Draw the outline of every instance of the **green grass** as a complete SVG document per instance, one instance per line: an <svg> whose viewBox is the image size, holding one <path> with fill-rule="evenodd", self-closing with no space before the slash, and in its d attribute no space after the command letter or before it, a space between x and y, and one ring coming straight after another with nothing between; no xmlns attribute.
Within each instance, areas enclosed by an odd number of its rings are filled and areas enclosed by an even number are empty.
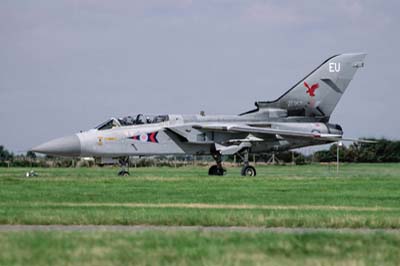
<svg viewBox="0 0 400 266"><path fill-rule="evenodd" d="M238 168L228 169L228 175L221 177L208 177L206 168L197 167L171 168L145 168L131 169L131 177L116 177L116 168L72 169L36 169L40 176L32 178L24 178L24 173L30 169L24 168L0 168L0 224L142 224L165 225L214 225L229 226L233 225L254 226L317 227L340 228L345 227L400 228L400 164L348 164L342 166L338 176L334 166L322 165L300 166L257 166L258 174L256 178L240 177ZM187 205L193 203L204 204L199 206Z"/></svg>
<svg viewBox="0 0 400 266"><path fill-rule="evenodd" d="M258 173L256 178L240 177L238 168L231 168L225 177L208 177L206 168L197 167L173 168L149 168L131 169L131 177L116 177L116 168L72 169L35 169L41 176L32 178L25 178L26 168L0 168L0 224L120 224L254 226L279 227L358 228L400 228L400 164L351 164L342 166L340 174L336 176L336 167L326 165L257 167ZM18 231L0 232L0 265L222 265L400 265L400 234L378 233L281 233L259 232L166 231L154 230L138 232L104 231Z"/></svg>
<svg viewBox="0 0 400 266"><path fill-rule="evenodd" d="M0 265L125 265L398 265L400 261L400 254L398 248L400 244L400 235L396 234L392 235L381 233L365 234L319 233L295 234L258 233L232 232L176 232L150 231L138 232L56 232L0 232Z"/></svg>

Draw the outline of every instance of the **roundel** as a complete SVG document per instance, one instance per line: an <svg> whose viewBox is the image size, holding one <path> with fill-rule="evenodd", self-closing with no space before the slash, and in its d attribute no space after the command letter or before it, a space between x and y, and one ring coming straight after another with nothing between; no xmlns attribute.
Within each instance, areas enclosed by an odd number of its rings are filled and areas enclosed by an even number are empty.
<svg viewBox="0 0 400 266"><path fill-rule="evenodd" d="M148 138L148 135L146 134L141 134L140 136L140 140L143 142L147 142Z"/></svg>

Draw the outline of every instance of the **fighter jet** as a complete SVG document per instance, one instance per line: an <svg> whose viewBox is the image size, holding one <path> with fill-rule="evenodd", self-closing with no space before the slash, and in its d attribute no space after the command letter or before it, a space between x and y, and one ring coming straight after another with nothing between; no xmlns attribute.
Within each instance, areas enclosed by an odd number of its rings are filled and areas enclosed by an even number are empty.
<svg viewBox="0 0 400 266"><path fill-rule="evenodd" d="M172 114L151 116L141 114L119 118L112 118L92 129L69 136L53 140L35 147L31 151L56 156L92 157L105 159L118 159L122 168L118 175L129 175L126 166L130 156L172 155L211 155L216 163L209 168L208 175L224 175L226 171L222 164L222 155L237 155L242 158L243 164L240 175L247 176L256 176L256 169L249 164L249 154L268 153L293 149L307 146L324 144L353 139L344 139L341 125L330 123L330 117L340 99L359 68L363 67L366 54L360 53L349 53L331 56L276 100L272 101L255 101L255 109L236 115L176 115Z"/></svg>

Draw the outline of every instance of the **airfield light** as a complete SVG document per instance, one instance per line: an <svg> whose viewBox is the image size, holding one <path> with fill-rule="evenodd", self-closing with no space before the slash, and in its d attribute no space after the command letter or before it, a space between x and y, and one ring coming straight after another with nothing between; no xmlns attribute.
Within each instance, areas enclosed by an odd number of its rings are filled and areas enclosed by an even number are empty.
<svg viewBox="0 0 400 266"><path fill-rule="evenodd" d="M339 174L339 150L342 145L343 147L343 143L340 141L338 141L337 144L337 167L336 171L337 169L337 174Z"/></svg>

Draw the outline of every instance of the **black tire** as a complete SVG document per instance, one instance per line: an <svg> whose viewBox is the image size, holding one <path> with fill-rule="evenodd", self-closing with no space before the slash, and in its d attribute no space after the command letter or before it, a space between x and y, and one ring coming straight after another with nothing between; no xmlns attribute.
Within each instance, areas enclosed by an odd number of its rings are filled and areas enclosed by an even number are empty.
<svg viewBox="0 0 400 266"><path fill-rule="evenodd" d="M124 170L122 170L118 172L118 176L129 176L129 172Z"/></svg>
<svg viewBox="0 0 400 266"><path fill-rule="evenodd" d="M241 170L241 175L244 176L256 176L256 170L253 166L247 165L249 166L243 166Z"/></svg>
<svg viewBox="0 0 400 266"><path fill-rule="evenodd" d="M212 165L209 169L208 174L212 176L222 176L226 173L226 169L222 168L223 167L219 167L216 165Z"/></svg>

